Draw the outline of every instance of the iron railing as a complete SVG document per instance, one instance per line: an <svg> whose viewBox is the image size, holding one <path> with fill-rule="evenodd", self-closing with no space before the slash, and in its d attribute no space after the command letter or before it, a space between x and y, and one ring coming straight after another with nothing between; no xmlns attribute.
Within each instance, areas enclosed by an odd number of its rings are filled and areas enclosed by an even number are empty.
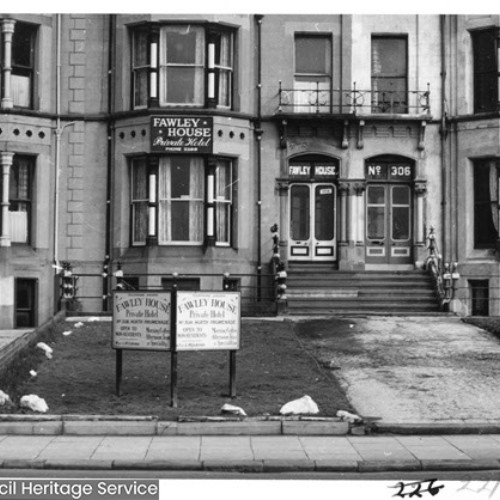
<svg viewBox="0 0 500 500"><path fill-rule="evenodd" d="M365 90L357 89L355 81L351 90L324 89L323 82L314 82L309 89L302 89L284 88L280 80L278 94L278 113L337 114L368 115L383 114L430 115L430 85L427 83L427 90L389 91Z"/></svg>
<svg viewBox="0 0 500 500"><path fill-rule="evenodd" d="M431 227L427 236L428 244L428 256L425 262L424 267L431 275L433 279L436 292L442 309L446 309L453 298L455 294L457 281L459 280L460 276L457 269L459 264L455 262L444 262L442 256L439 252L433 226Z"/></svg>

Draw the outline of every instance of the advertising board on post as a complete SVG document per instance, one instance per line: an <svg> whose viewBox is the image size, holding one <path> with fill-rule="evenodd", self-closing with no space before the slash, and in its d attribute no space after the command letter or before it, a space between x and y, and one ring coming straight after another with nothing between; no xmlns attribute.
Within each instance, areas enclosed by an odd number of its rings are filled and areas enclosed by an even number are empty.
<svg viewBox="0 0 500 500"><path fill-rule="evenodd" d="M240 294L236 292L179 292L177 293L176 316L176 347L177 351L198 350L238 350L240 343Z"/></svg>
<svg viewBox="0 0 500 500"><path fill-rule="evenodd" d="M158 152L180 154L211 154L213 150L213 117L197 116L151 116L151 152Z"/></svg>
<svg viewBox="0 0 500 500"><path fill-rule="evenodd" d="M115 292L113 308L113 330L112 347L116 349L136 349L169 351L171 346L171 292L139 292Z"/></svg>

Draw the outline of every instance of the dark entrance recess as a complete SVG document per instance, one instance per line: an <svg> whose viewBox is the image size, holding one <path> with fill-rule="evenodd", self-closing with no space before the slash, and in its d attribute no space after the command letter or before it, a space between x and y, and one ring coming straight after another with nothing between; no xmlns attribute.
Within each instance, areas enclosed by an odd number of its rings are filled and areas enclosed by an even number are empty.
<svg viewBox="0 0 500 500"><path fill-rule="evenodd" d="M489 280L469 280L469 282L471 293L471 314L474 316L489 316Z"/></svg>
<svg viewBox="0 0 500 500"><path fill-rule="evenodd" d="M164 290L168 291L172 291L174 288L174 284L177 285L176 289L182 291L200 291L200 280L197 278L162 278L161 282Z"/></svg>
<svg viewBox="0 0 500 500"><path fill-rule="evenodd" d="M20 278L15 279L15 328L28 328L36 326L36 319L37 315L36 300L38 279Z"/></svg>

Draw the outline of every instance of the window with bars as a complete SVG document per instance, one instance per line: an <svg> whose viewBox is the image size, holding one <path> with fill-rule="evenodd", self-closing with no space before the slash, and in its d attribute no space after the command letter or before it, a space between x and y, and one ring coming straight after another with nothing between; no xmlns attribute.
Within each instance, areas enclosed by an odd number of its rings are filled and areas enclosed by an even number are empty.
<svg viewBox="0 0 500 500"><path fill-rule="evenodd" d="M407 65L407 38L403 36L372 36L371 45L371 97L372 111L375 113L408 113Z"/></svg>
<svg viewBox="0 0 500 500"><path fill-rule="evenodd" d="M471 32L473 49L473 61L474 109L475 113L498 111L500 100L500 66L499 62L500 54L500 27L479 30Z"/></svg>
<svg viewBox="0 0 500 500"><path fill-rule="evenodd" d="M13 161L10 171L9 180L9 223L8 234L12 243L28 244L31 242L32 208L32 187L35 162L34 157L18 155L15 155ZM0 193L2 192L3 186L3 179L0 175ZM2 223L0 217L0 225Z"/></svg>
<svg viewBox="0 0 500 500"><path fill-rule="evenodd" d="M232 108L234 57L234 32L226 28L213 25L205 26L189 24L165 25L159 27L158 61L152 61L150 57L156 57L156 50L151 53L151 29L148 25L135 28L132 32L132 108L147 107L148 95L156 95L156 91L151 92L149 75L152 67L159 66L158 94L160 106L177 106L204 107L212 103L217 107Z"/></svg>
<svg viewBox="0 0 500 500"><path fill-rule="evenodd" d="M204 158L195 156L162 156L159 161L158 172L158 245L201 245L205 243L206 232L205 217L207 204L206 200L207 182L206 167ZM217 159L214 178L215 234L215 244L219 246L230 246L232 242L233 225L232 212L234 183L232 161L227 159ZM148 176L147 159L142 158L132 160L131 177L131 237L132 245L145 245L148 232Z"/></svg>

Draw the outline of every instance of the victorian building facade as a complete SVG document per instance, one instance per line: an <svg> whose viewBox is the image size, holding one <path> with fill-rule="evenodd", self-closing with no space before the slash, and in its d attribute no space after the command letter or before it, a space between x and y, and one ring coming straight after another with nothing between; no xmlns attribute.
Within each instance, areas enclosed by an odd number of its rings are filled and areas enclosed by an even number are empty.
<svg viewBox="0 0 500 500"><path fill-rule="evenodd" d="M222 285L238 287L252 300L267 297L269 262L275 258L269 227L278 225L278 254L286 269L314 270L361 279L371 273L410 274L428 264L430 228L443 266L442 279L454 278L455 294L447 296L448 309L461 315L499 314L498 171L500 154L499 119L499 16L435 15L165 15L1 14L1 58L0 163L2 168L0 258L0 327L31 327L45 322L60 306L59 272L68 262L79 276L78 299L84 311L95 312L108 309L117 269L131 288L168 289L174 280L186 288L220 289Z"/></svg>

